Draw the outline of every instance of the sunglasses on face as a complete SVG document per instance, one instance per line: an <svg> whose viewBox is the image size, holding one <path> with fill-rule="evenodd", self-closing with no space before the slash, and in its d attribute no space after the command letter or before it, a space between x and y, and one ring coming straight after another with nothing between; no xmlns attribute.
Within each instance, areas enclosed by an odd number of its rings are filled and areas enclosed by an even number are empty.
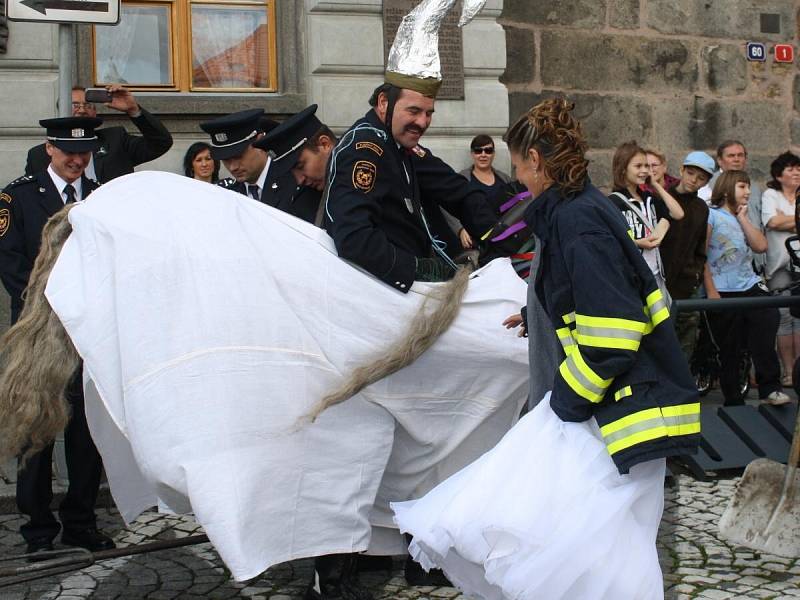
<svg viewBox="0 0 800 600"><path fill-rule="evenodd" d="M473 148L472 151L475 154L485 154L490 155L494 153L494 148L492 147L483 147L481 148Z"/></svg>

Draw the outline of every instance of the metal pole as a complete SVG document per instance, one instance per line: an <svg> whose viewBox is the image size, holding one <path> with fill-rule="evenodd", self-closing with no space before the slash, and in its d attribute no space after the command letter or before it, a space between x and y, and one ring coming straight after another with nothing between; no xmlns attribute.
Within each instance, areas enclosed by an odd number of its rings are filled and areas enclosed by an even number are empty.
<svg viewBox="0 0 800 600"><path fill-rule="evenodd" d="M58 112L60 117L66 117L71 116L72 112L71 105L71 98L73 62L75 42L74 27L72 23L59 23L59 93Z"/></svg>
<svg viewBox="0 0 800 600"><path fill-rule="evenodd" d="M710 300L706 299L696 299L678 300L673 302L672 309L674 312L703 311L713 311L737 309L767 308L778 307L789 307L794 306L800 303L800 296L762 296L754 297L750 296L748 297L741 297L714 299Z"/></svg>

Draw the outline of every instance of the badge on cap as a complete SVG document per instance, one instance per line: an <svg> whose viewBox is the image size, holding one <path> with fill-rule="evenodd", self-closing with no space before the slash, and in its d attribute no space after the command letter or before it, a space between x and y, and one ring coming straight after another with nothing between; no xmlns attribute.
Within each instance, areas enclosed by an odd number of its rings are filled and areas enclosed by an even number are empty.
<svg viewBox="0 0 800 600"><path fill-rule="evenodd" d="M226 133L222 132L214 134L214 138L216 142L221 143L228 141L228 137Z"/></svg>
<svg viewBox="0 0 800 600"><path fill-rule="evenodd" d="M354 187L367 193L373 190L377 170L375 165L371 162L362 160L356 163L352 175L352 182Z"/></svg>
<svg viewBox="0 0 800 600"><path fill-rule="evenodd" d="M4 192L0 194L0 201L4 201L10 204L12 201L12 199L10 195Z"/></svg>
<svg viewBox="0 0 800 600"><path fill-rule="evenodd" d="M4 208L0 210L0 237L4 236L8 229L10 224L10 211Z"/></svg>
<svg viewBox="0 0 800 600"><path fill-rule="evenodd" d="M76 138L84 138L85 136L85 130L82 128L75 128L71 130L71 137Z"/></svg>

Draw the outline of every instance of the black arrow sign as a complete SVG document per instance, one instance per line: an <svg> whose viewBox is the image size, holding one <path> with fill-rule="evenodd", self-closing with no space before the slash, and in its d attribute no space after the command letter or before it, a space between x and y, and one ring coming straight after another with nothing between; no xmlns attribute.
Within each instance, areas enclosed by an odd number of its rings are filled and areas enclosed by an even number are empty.
<svg viewBox="0 0 800 600"><path fill-rule="evenodd" d="M78 0L22 0L21 4L45 15L47 9L58 10L88 11L97 12L109 12L109 2L101 2Z"/></svg>

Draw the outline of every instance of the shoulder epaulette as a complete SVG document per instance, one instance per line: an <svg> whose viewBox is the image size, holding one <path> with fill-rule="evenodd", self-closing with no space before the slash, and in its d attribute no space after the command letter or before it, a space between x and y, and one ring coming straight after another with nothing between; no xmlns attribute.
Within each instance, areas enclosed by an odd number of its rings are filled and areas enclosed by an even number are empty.
<svg viewBox="0 0 800 600"><path fill-rule="evenodd" d="M36 178L32 175L25 175L14 180L7 185L5 189L10 189L34 180Z"/></svg>

